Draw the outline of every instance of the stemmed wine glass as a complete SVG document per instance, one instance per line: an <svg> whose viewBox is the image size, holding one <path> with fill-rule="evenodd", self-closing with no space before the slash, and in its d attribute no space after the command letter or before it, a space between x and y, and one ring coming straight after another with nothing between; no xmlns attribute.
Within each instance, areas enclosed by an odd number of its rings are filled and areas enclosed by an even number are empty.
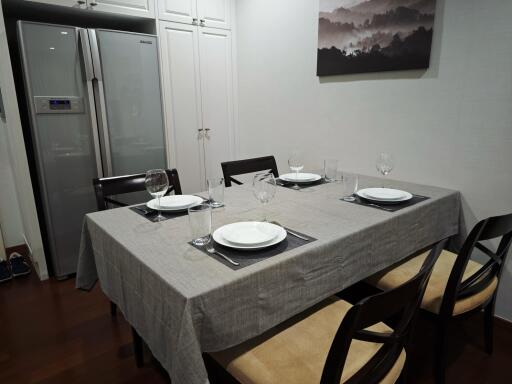
<svg viewBox="0 0 512 384"><path fill-rule="evenodd" d="M294 171L296 176L295 179L298 180L298 174L304 167L302 160L299 154L300 153L295 152L290 155L288 162L290 168L293 173ZM296 190L300 189L299 185L296 183L292 188Z"/></svg>
<svg viewBox="0 0 512 384"><path fill-rule="evenodd" d="M161 197L165 195L169 187L169 182L166 171L162 169L154 169L146 172L145 183L146 189L152 197L157 199L157 206L158 216L153 220L159 222L165 220L165 217L161 214L160 205L160 201Z"/></svg>
<svg viewBox="0 0 512 384"><path fill-rule="evenodd" d="M376 167L379 173L380 172L384 177L388 175L389 175L394 168L395 165L393 156L391 154L387 153L381 153L378 157L376 161Z"/></svg>
<svg viewBox="0 0 512 384"><path fill-rule="evenodd" d="M274 198L276 191L276 181L273 174L269 172L265 172L256 174L253 179L253 192L256 199L260 201L263 205L264 215L264 220L262 221L267 221L265 206L268 203Z"/></svg>

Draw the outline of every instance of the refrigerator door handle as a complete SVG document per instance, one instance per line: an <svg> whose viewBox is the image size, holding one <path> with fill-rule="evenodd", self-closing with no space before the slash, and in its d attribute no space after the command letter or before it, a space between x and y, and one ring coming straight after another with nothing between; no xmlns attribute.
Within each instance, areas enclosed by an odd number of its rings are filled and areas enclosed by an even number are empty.
<svg viewBox="0 0 512 384"><path fill-rule="evenodd" d="M88 104L90 113L89 113L91 124L92 137L97 173L98 177L103 177L103 170L99 137L98 132L98 125L96 115L96 110L93 85L94 75L89 38L86 29L78 29L79 42L79 46L81 50L83 61L85 75Z"/></svg>
<svg viewBox="0 0 512 384"><path fill-rule="evenodd" d="M102 157L104 161L104 169L106 169L107 176L114 176L113 173L112 159L110 142L110 138L108 126L107 113L101 65L101 61L97 37L95 29L89 29L88 32L91 51L92 63L96 80L95 84L94 91L98 121L100 140L102 144Z"/></svg>

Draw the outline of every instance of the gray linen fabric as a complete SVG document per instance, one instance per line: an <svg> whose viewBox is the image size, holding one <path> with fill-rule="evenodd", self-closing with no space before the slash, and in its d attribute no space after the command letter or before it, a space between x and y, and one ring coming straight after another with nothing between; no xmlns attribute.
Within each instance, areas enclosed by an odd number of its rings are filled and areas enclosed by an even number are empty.
<svg viewBox="0 0 512 384"><path fill-rule="evenodd" d="M432 198L418 204L393 213L340 201L340 184L326 184L301 191L278 188L276 196L267 208L269 219L318 239L312 243L268 259L235 272L189 245L190 237L188 217L182 217L159 223L152 223L127 208L88 214L84 223L77 277L77 288L90 289L98 278L104 292L119 308L148 344L155 356L167 370L175 384L206 383L207 377L201 353L222 350L254 337L335 293L371 275L444 238L457 234L459 229L460 196L458 192L439 188L385 180L388 185ZM227 188L225 198L226 206L213 212L214 228L235 221L261 219L262 211L249 186ZM360 177L360 187L380 185L379 178Z"/></svg>

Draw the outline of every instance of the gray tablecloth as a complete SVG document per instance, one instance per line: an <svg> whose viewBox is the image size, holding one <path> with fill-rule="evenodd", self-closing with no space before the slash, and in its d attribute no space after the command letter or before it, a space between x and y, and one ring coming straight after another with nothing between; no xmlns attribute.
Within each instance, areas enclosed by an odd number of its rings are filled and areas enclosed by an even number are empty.
<svg viewBox="0 0 512 384"><path fill-rule="evenodd" d="M269 219L318 239L312 243L271 258L235 272L189 245L190 235L187 216L153 224L126 207L87 215L84 222L77 277L77 288L90 289L98 278L105 294L114 302L147 343L155 356L168 371L174 384L204 383L208 380L201 353L222 350L254 337L331 295L439 240L459 232L460 194L456 191L399 182L386 181L388 185L432 198L426 201L393 213L340 201L340 184L326 184L301 191L279 188L275 198L267 208ZM261 218L262 212L248 185L226 189L226 207L214 211L214 228L231 222ZM378 179L361 177L361 187L380 185Z"/></svg>

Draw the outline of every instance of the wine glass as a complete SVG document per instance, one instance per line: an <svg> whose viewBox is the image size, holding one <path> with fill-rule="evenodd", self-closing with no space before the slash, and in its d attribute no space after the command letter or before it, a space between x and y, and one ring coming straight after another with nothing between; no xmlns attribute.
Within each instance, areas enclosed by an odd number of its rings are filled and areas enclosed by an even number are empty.
<svg viewBox="0 0 512 384"><path fill-rule="evenodd" d="M256 199L260 201L263 205L264 213L264 220L262 221L267 221L265 209L265 205L271 201L274 197L277 189L276 185L276 181L273 174L269 172L263 172L255 175L253 179L253 192Z"/></svg>
<svg viewBox="0 0 512 384"><path fill-rule="evenodd" d="M389 175L394 168L395 162L394 164L394 159L392 155L388 153L381 153L378 157L376 161L376 167L379 173L380 172L384 177L388 175Z"/></svg>
<svg viewBox="0 0 512 384"><path fill-rule="evenodd" d="M160 205L160 201L161 197L165 195L169 187L169 182L166 171L162 169L154 169L146 172L145 183L146 189L152 197L157 199L157 207L158 215L154 220L158 222L165 220L165 217L161 214Z"/></svg>
<svg viewBox="0 0 512 384"><path fill-rule="evenodd" d="M304 167L302 160L299 153L295 152L290 155L288 162L290 168L293 173L294 171L296 176L295 179L298 180L298 174ZM292 188L296 190L300 189L299 185L296 183Z"/></svg>

